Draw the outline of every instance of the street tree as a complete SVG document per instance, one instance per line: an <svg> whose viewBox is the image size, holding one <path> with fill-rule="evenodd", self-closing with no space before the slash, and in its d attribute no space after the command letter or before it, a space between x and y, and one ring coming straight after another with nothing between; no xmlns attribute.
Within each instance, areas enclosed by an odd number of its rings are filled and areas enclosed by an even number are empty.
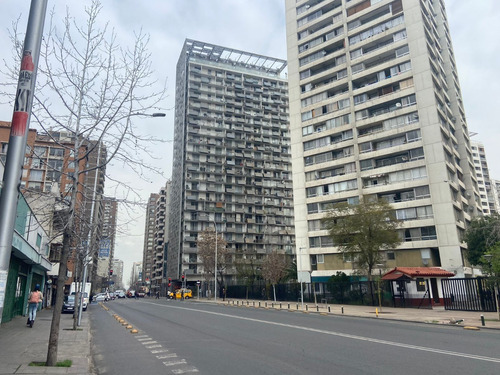
<svg viewBox="0 0 500 375"><path fill-rule="evenodd" d="M262 264L262 277L267 280L271 283L273 287L273 291L274 301L276 301L276 291L275 286L286 276L289 265L285 255L277 252L278 251L274 251L266 256Z"/></svg>
<svg viewBox="0 0 500 375"><path fill-rule="evenodd" d="M231 255L227 246L227 243L221 233L216 233L214 229L210 227L199 233L197 242L198 254L202 263L204 271L205 279L208 283L215 273L215 254L217 249L217 275L219 290L224 289L224 277Z"/></svg>
<svg viewBox="0 0 500 375"><path fill-rule="evenodd" d="M248 299L248 294L249 288L253 287L256 281L259 279L261 267L251 255L246 258L240 257L236 257L234 263L236 271L237 276L239 280L243 280L243 282L246 287L246 299Z"/></svg>
<svg viewBox="0 0 500 375"><path fill-rule="evenodd" d="M61 182L66 187L56 204L59 217L63 218L61 230L57 237L61 239L60 265L57 283L57 296L53 310L53 316L49 339L46 366L54 366L57 361L58 338L68 260L78 252L80 261L86 260L97 247L96 220L89 220L88 211L96 210L100 195L95 192L95 185L89 181L88 176L98 172L104 173L106 167L112 160L142 179L149 173L161 174L160 170L151 164L153 144L161 142L157 137L143 134L134 120L158 109L165 96L165 87L152 79L151 55L148 49L149 36L140 31L136 34L131 46L122 48L119 44L117 35L106 23L102 27L99 18L103 6L95 0L85 7L85 22L79 25L68 10L64 18L52 11L42 43L32 115L32 124L41 129L70 157L64 162L72 162L75 170L62 176ZM108 176L107 180L115 183L115 189L122 191L125 197L121 202L125 204L139 202L140 196L134 186ZM15 47L23 46L15 26L11 35ZM13 68L5 74L11 77L14 87L17 69ZM56 135L66 134L70 142L62 142ZM60 168L48 165L48 169L61 172ZM93 156L95 163L87 163ZM43 158L33 153L32 157ZM89 246L82 245L88 240Z"/></svg>
<svg viewBox="0 0 500 375"><path fill-rule="evenodd" d="M470 263L472 265L481 265L484 259L483 257L494 245L495 247L500 240L500 217L497 213L493 215L487 216L475 217L471 222L465 233L464 240L467 244L466 258Z"/></svg>
<svg viewBox="0 0 500 375"><path fill-rule="evenodd" d="M402 241L397 231L400 223L396 218L394 209L384 200L372 200L364 198L360 200L359 204L351 205L344 203L335 205L328 211L327 216L323 219L323 223L334 243L340 251L353 261L357 269L368 277L369 281L372 281L372 271L378 263L384 260L382 250L393 249L399 245Z"/></svg>

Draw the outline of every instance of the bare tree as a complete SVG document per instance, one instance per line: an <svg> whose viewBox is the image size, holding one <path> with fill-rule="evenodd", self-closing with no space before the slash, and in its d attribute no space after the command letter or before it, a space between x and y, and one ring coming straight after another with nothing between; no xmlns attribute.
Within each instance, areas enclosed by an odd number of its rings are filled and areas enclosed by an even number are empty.
<svg viewBox="0 0 500 375"><path fill-rule="evenodd" d="M103 171L110 161L114 160L143 179L146 172L162 173L148 161L153 158L151 143L162 141L156 137L142 134L134 123L135 119L157 109L166 94L164 84L156 92L157 83L152 79L151 56L148 50L149 37L141 31L135 34L135 39L131 48L120 48L116 33L106 24L100 28L98 19L102 8L98 0L94 0L86 9L86 22L80 26L68 12L62 21L62 29L57 24L61 17L52 11L42 45L32 117L32 122L45 131L48 136L71 156L74 164L74 171L62 177L62 182L66 187L57 204L61 216L65 218L61 233L62 242L56 299L50 333L46 366L54 366L57 361L58 336L68 260L74 248L83 252L82 260L95 248L82 246L83 241L96 242L95 222L88 221L88 203L96 199L94 187L86 183L86 176L95 171ZM140 195L134 188L106 176L125 192L125 203L140 200ZM92 154L99 154L105 149L104 157L99 159L90 168L87 163ZM71 146L57 138L56 134L67 134L71 141ZM14 44L18 46L18 33L13 31Z"/></svg>
<svg viewBox="0 0 500 375"><path fill-rule="evenodd" d="M273 253L268 254L262 265L262 277L267 280L272 284L273 288L274 301L276 301L276 294L275 285L279 283L287 274L287 269L289 266L285 255L281 254L276 251L271 252Z"/></svg>
<svg viewBox="0 0 500 375"><path fill-rule="evenodd" d="M207 282L214 276L215 269L216 234L213 228L207 228L199 234L197 242L198 254L203 266L205 278ZM226 242L221 233L217 233L217 271L218 285L222 291L224 284L224 277L226 269L230 256L229 249Z"/></svg>

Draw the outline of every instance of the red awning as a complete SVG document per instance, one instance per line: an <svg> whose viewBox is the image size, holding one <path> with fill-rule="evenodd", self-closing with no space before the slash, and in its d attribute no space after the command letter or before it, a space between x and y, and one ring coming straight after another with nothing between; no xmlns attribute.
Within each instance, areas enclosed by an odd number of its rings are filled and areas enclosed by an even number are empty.
<svg viewBox="0 0 500 375"><path fill-rule="evenodd" d="M448 271L442 269L438 267L397 267L383 275L382 280L395 280L406 277L412 279L420 277L429 277L444 278L453 277L456 275L452 272Z"/></svg>

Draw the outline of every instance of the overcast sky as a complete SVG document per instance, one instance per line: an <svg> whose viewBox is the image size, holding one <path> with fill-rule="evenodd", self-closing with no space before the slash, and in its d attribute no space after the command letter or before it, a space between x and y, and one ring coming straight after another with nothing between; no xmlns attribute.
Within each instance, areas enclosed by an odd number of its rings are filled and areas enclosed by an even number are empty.
<svg viewBox="0 0 500 375"><path fill-rule="evenodd" d="M129 45L133 40L134 31L141 29L151 35L150 46L154 68L159 81L167 80L169 98L165 99L164 108L173 108L175 93L175 66L185 39L189 38L264 55L286 59L284 0L103 0L102 22L108 21L117 33L122 45ZM446 0L447 10L469 129L478 133L473 139L484 141L491 177L500 179L500 128L494 110L500 107L500 76L497 71L500 60L500 8L497 0ZM144 215L141 209L133 214L136 219L132 224L124 225L125 216L121 215L121 224L129 235L119 234L116 243L115 257L124 260L127 284L133 261L142 261ZM0 0L0 12L3 22L0 31L0 61L11 57L7 28L21 15L21 28L24 32L30 4L30 0ZM164 182L157 178L142 183L122 174L120 165L112 165L107 169L111 175L129 182L140 188L145 199L152 193L157 193ZM157 118L145 121L143 125L149 132L161 135L165 139L172 140L174 111L170 110L165 118ZM86 0L49 0L49 8L55 7L56 12L62 16L67 5L75 18L83 15L82 6L91 2ZM171 176L172 144L167 143L156 151L159 159L155 163L163 168L166 176ZM10 121L12 116L12 105L0 105L0 120Z"/></svg>

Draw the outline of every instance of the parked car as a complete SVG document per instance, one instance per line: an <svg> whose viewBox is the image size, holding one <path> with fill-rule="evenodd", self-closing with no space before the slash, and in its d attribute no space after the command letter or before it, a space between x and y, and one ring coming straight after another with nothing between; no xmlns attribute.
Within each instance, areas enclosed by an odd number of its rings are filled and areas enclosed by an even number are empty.
<svg viewBox="0 0 500 375"><path fill-rule="evenodd" d="M120 290L120 291L115 292L116 297L119 298L126 298L126 295L124 291Z"/></svg>
<svg viewBox="0 0 500 375"><path fill-rule="evenodd" d="M64 299L62 309L62 313L70 312L74 312L75 308L75 296L73 295L68 295L64 297Z"/></svg>
<svg viewBox="0 0 500 375"><path fill-rule="evenodd" d="M114 300L116 297L116 296L114 292L109 292L109 298L110 300Z"/></svg>
<svg viewBox="0 0 500 375"><path fill-rule="evenodd" d="M83 303L82 310L85 311L86 311L89 303L89 296L87 292L85 292L83 296ZM73 292L72 291L71 296L75 296L75 292Z"/></svg>

